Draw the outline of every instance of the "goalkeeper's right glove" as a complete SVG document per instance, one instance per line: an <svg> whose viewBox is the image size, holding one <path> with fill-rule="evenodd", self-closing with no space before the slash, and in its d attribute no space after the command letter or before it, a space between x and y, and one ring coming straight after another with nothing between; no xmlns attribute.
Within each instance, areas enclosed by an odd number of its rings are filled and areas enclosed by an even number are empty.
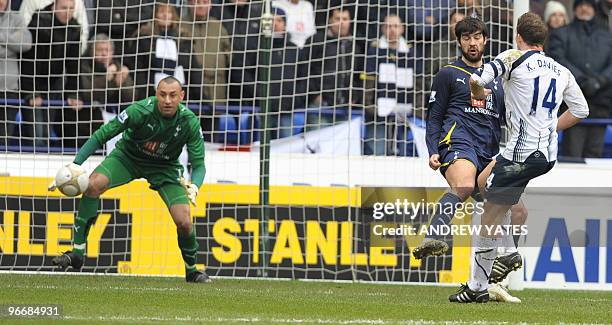
<svg viewBox="0 0 612 325"><path fill-rule="evenodd" d="M198 194L199 190L198 186L188 181L181 177L180 182L180 183L184 188L186 192L188 198L193 205L196 206L196 198Z"/></svg>

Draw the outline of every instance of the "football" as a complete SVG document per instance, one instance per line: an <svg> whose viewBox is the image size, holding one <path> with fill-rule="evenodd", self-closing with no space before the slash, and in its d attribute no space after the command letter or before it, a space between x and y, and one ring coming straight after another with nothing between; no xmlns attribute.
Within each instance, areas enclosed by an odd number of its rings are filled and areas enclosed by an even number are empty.
<svg viewBox="0 0 612 325"><path fill-rule="evenodd" d="M88 185L88 176L85 169L81 166L74 164L70 164L59 169L56 175L55 180L55 184L58 189L65 195L71 197L77 196L83 193L87 189Z"/></svg>

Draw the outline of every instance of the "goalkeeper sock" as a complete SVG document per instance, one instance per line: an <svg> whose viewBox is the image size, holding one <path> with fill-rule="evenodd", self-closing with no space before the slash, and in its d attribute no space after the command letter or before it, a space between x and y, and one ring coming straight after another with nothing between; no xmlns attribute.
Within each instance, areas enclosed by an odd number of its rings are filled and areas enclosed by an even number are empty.
<svg viewBox="0 0 612 325"><path fill-rule="evenodd" d="M438 203L439 210L434 215L430 223L430 230L426 236L424 240L433 239L440 239L444 236L436 235L436 231L440 231L442 225L450 225L451 221L454 216L456 208L458 203L463 201L456 195L447 191L441 198Z"/></svg>
<svg viewBox="0 0 612 325"><path fill-rule="evenodd" d="M73 252L81 256L83 256L85 252L87 236L90 228L95 221L98 213L99 203L99 198L90 197L83 195L81 199L77 216L74 223L73 244Z"/></svg>
<svg viewBox="0 0 612 325"><path fill-rule="evenodd" d="M196 257L199 245L196 238L193 228L189 235L185 236L178 233L178 242L185 265L186 269L186 273L190 273L196 271Z"/></svg>
<svg viewBox="0 0 612 325"><path fill-rule="evenodd" d="M489 278L497 252L497 248L499 244L500 240L496 238L490 238L477 235L475 238L475 250L474 259L472 266L471 278L468 285L471 290L477 291L481 291L488 288Z"/></svg>
<svg viewBox="0 0 612 325"><path fill-rule="evenodd" d="M514 237L511 230L507 232L505 232L502 236L502 244L504 248L504 255L506 255L514 253L518 251L514 241ZM511 210L509 210L506 214L501 224L504 225L511 225Z"/></svg>

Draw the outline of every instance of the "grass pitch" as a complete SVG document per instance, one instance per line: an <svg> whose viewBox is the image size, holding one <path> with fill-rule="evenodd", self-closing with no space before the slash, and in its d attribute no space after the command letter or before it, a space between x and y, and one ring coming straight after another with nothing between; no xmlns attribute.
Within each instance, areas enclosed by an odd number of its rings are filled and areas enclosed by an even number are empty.
<svg viewBox="0 0 612 325"><path fill-rule="evenodd" d="M214 323L231 324L247 322L265 324L297 323L302 324L411 324L449 322L536 323L612 323L612 292L527 290L514 293L523 300L522 304L489 303L485 304L450 304L446 297L456 289L447 287L348 283L219 279L210 284L189 284L178 278L159 278L141 277L0 274L0 304L59 304L63 306L64 319L0 319L0 323L54 323L59 321L80 324L84 322L107 323Z"/></svg>

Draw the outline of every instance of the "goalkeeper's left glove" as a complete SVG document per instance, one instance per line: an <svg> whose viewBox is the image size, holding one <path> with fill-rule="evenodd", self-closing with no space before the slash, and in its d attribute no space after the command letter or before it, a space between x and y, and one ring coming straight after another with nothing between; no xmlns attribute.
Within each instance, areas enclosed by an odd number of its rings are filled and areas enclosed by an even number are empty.
<svg viewBox="0 0 612 325"><path fill-rule="evenodd" d="M193 205L196 206L196 198L198 194L199 190L198 186L188 181L181 177L180 182L183 187L184 187L188 198Z"/></svg>

